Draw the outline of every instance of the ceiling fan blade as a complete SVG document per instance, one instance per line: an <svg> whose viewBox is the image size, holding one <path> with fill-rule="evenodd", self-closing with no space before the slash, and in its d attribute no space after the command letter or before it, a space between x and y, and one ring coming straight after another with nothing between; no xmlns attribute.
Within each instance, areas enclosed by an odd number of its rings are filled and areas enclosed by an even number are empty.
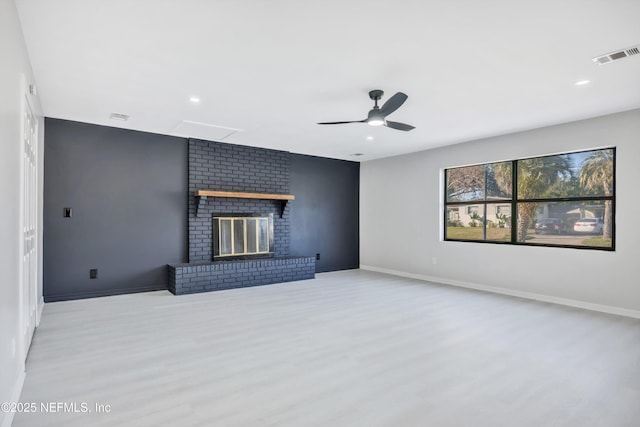
<svg viewBox="0 0 640 427"><path fill-rule="evenodd" d="M357 121L348 121L330 122L324 122L318 123L316 124L323 125L330 125L339 124L358 123L363 123L367 120L361 120Z"/></svg>
<svg viewBox="0 0 640 427"><path fill-rule="evenodd" d="M386 120L388 121L385 122L385 126L398 130L406 131L410 131L416 128L414 126L403 123L395 122Z"/></svg>
<svg viewBox="0 0 640 427"><path fill-rule="evenodd" d="M395 111L407 100L408 96L402 92L398 92L388 99L380 109L380 113L384 116L389 115Z"/></svg>

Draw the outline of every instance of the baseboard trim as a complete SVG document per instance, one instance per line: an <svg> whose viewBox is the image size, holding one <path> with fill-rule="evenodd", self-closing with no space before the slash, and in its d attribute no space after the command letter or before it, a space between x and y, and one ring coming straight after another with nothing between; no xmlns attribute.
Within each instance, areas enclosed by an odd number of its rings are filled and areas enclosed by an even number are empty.
<svg viewBox="0 0 640 427"><path fill-rule="evenodd" d="M20 369L20 371L15 383L9 402L19 402L25 379L25 373L24 369ZM0 427L11 427L15 413L10 411L8 412L2 412L4 415L0 422Z"/></svg>
<svg viewBox="0 0 640 427"><path fill-rule="evenodd" d="M45 298L41 296L38 302L37 312L36 321L36 327L38 327L40 323L42 316L43 311L45 302L44 299Z"/></svg>
<svg viewBox="0 0 640 427"><path fill-rule="evenodd" d="M600 312L639 319L640 319L640 310L636 310L606 305L591 303L583 301L523 291L519 291L511 289L455 280L441 277L423 275L365 265L361 265L359 269L370 271L442 284L472 289L540 301Z"/></svg>
<svg viewBox="0 0 640 427"><path fill-rule="evenodd" d="M99 291L87 292L64 294L44 295L44 302L47 303L81 299L103 297L127 294L167 290L167 285L158 286L152 285L150 286L133 287L124 289L101 290Z"/></svg>

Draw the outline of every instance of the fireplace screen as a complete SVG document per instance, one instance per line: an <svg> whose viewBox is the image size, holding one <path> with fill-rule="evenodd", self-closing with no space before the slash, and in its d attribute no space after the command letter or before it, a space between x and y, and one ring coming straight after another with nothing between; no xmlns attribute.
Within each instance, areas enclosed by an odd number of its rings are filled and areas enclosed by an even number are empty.
<svg viewBox="0 0 640 427"><path fill-rule="evenodd" d="M273 214L214 214L213 219L213 243L214 247L213 256L219 259L246 258L264 256L270 256L273 252Z"/></svg>

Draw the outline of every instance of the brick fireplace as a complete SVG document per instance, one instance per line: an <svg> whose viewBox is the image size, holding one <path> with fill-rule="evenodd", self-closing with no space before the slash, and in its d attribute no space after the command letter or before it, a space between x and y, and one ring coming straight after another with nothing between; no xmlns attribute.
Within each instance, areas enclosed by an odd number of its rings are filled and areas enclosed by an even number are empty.
<svg viewBox="0 0 640 427"><path fill-rule="evenodd" d="M188 263L169 265L169 290L175 294L191 293L314 278L315 272L315 257L289 257L290 229L290 211L293 205L276 199L233 197L233 193L250 193L256 195L289 195L289 171L290 153L281 151L191 139L189 143L188 186ZM273 251L270 258L256 259L213 261L213 215L235 215L239 213L246 215L273 215ZM204 190L212 190L231 193L231 197L208 197L196 195Z"/></svg>

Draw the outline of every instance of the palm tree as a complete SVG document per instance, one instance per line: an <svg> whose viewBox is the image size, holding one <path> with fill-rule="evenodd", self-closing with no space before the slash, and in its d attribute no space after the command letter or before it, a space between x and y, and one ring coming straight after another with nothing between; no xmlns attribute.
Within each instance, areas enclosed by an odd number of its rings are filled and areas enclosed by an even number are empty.
<svg viewBox="0 0 640 427"><path fill-rule="evenodd" d="M613 170L613 150L600 150L594 152L583 162L579 175L579 182L586 190L594 192L599 195L601 190L605 195L609 197L613 195L613 181L614 177ZM605 206L603 232L603 239L610 239L612 234L613 213L611 200L605 200Z"/></svg>
<svg viewBox="0 0 640 427"><path fill-rule="evenodd" d="M478 225L476 221L482 222L482 217L475 211L471 213L470 218L471 220L470 225L471 227L475 227Z"/></svg>
<svg viewBox="0 0 640 427"><path fill-rule="evenodd" d="M517 199L536 199L546 197L555 184L561 181L565 181L571 178L570 163L566 155L559 155L521 160L517 162L518 173ZM523 242L526 238L528 229L534 216L538 203L528 202L517 204L517 242ZM512 185L511 162L492 164L497 185L506 193L510 193Z"/></svg>
<svg viewBox="0 0 640 427"><path fill-rule="evenodd" d="M490 165L491 169L491 174L493 175L493 179L499 188L505 196L510 197L512 196L512 162L503 162L499 163L495 163Z"/></svg>
<svg viewBox="0 0 640 427"><path fill-rule="evenodd" d="M564 155L541 157L517 161L518 169L517 197L520 199L532 199L545 197L552 187L560 181L568 180L571 176L570 169L570 163L568 157ZM527 231L535 215L535 211L538 203L518 203L517 232L517 241L521 242L526 240Z"/></svg>

